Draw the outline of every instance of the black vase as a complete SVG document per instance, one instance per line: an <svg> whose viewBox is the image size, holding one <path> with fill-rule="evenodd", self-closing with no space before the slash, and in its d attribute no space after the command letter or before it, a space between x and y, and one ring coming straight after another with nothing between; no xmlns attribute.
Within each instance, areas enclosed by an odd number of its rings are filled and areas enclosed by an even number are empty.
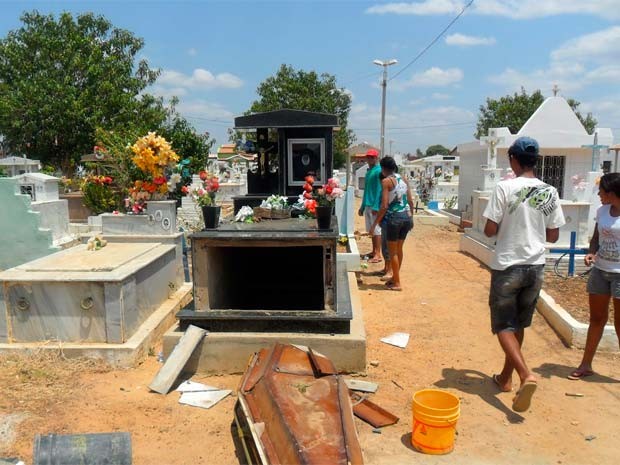
<svg viewBox="0 0 620 465"><path fill-rule="evenodd" d="M214 229L218 227L219 223L220 214L221 206L203 206L202 209L204 222L205 224L205 229Z"/></svg>
<svg viewBox="0 0 620 465"><path fill-rule="evenodd" d="M327 230L331 229L332 207L330 206L316 206L316 216L318 229Z"/></svg>

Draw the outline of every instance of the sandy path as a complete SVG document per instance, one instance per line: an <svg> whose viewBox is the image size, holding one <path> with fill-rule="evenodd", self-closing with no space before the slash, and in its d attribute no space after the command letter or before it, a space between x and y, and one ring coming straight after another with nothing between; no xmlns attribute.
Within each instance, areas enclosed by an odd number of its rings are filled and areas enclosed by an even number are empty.
<svg viewBox="0 0 620 465"><path fill-rule="evenodd" d="M368 463L395 464L416 462L432 464L617 464L620 456L620 356L599 356L594 366L601 376L585 381L570 381L564 378L580 359L581 352L564 347L542 317L536 314L533 326L526 334L525 355L530 367L540 376L539 385L531 410L521 416L510 410L512 394L498 392L490 378L491 374L500 370L503 359L499 346L489 329L488 290L489 272L473 258L457 252L459 235L451 228L417 227L405 245L404 273L406 277L403 293L384 291L377 277L363 277L361 288L368 339L368 360L379 360L378 368L368 366L368 379L379 382L381 386L374 399L384 407L401 416L400 424L385 429L381 435L373 434L369 425L360 425L360 435ZM411 415L411 393L429 386L444 388L462 398L456 450L448 456L425 456L410 449ZM394 331L405 331L412 335L407 349L401 349L378 342L380 338ZM581 392L584 398L566 397L565 392ZM369 250L367 239L362 239L361 251ZM406 389L402 390L392 384L393 379ZM597 438L587 442L585 437L591 435Z"/></svg>
<svg viewBox="0 0 620 465"><path fill-rule="evenodd" d="M616 464L620 455L620 356L598 355L595 367L601 375L588 381L570 382L564 377L580 358L580 352L565 348L542 318L537 316L532 329L526 335L525 355L530 365L540 376L540 385L531 410L521 417L510 410L511 394L498 394L489 377L501 367L502 357L496 339L490 334L487 301L489 272L475 260L458 252L459 235L455 230L417 225L414 234L406 241L403 293L387 291L377 277L364 276L360 287L368 338L368 360L379 360L379 367L368 366L367 379L381 384L373 400L400 417L399 423L375 435L369 425L356 420L366 460L368 464L598 464ZM20 401L0 396L0 413L28 412L30 416L19 426L20 437L12 447L0 451L0 455L16 455L31 461L33 434L38 433L76 433L118 431L132 431L134 464L232 464L237 463L230 430L235 397L228 398L209 411L178 405L178 394L162 396L148 392L146 387L160 366L152 356L144 364L133 370L98 373L87 372L73 379L55 380L65 384L64 396L57 394L44 402L30 403L26 389ZM455 452L446 456L426 456L412 450L408 443L411 426L411 393L428 386L437 386L453 392L463 400ZM411 333L410 345L404 350L378 342L380 338L396 330ZM197 379L222 388L236 389L240 376L223 376ZM582 392L583 398L566 397L565 392ZM361 250L367 251L367 238L361 238ZM591 441L584 440L588 435L597 436ZM403 391L392 380L404 387Z"/></svg>

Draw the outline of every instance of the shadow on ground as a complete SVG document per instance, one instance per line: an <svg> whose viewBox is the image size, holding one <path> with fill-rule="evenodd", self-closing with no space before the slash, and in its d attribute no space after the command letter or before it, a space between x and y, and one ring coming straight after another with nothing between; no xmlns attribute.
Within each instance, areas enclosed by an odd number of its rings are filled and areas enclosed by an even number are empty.
<svg viewBox="0 0 620 465"><path fill-rule="evenodd" d="M569 366L553 363L543 363L542 365L532 370L543 378L549 379L553 377L565 378L577 367L573 366ZM594 375L585 377L578 381L597 383L606 383L613 384L620 383L620 380L594 373Z"/></svg>
<svg viewBox="0 0 620 465"><path fill-rule="evenodd" d="M521 423L524 419L524 417L514 412L501 401L497 396L499 392L491 377L477 370L448 368L442 370L443 379L434 383L435 386L442 388L452 388L471 395L477 395L484 401L506 415L506 419L511 423Z"/></svg>

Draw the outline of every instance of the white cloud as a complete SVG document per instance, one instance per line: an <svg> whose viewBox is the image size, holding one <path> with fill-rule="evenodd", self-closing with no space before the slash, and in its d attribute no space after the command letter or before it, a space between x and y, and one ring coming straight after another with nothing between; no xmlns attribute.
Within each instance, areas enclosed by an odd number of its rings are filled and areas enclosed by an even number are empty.
<svg viewBox="0 0 620 465"><path fill-rule="evenodd" d="M608 95L599 99L591 101L582 101L579 108L582 114L591 113L598 122L597 126L603 128L605 127L612 128L615 138L615 143L620 142L620 107L617 103L620 99L620 93L616 93L615 95Z"/></svg>
<svg viewBox="0 0 620 465"><path fill-rule="evenodd" d="M467 12L473 14L492 16L499 16L522 20L568 14L588 14L610 19L620 18L620 0L476 0ZM422 15L434 15L457 14L468 2L464 0L425 0L420 2L407 2L379 4L366 9L366 13L375 14Z"/></svg>
<svg viewBox="0 0 620 465"><path fill-rule="evenodd" d="M231 126L233 125L233 119L235 115L220 104L199 99L193 100L181 101L177 107L178 111L189 119L203 119L216 120L226 122L230 122Z"/></svg>
<svg viewBox="0 0 620 465"><path fill-rule="evenodd" d="M373 14L388 14L411 15L435 15L459 12L462 7L462 2L457 0L424 0L426 1L408 3L404 2L396 3L390 3L372 6L366 10L366 13Z"/></svg>
<svg viewBox="0 0 620 465"><path fill-rule="evenodd" d="M155 84L148 88L148 93L153 95L162 97L166 99L172 98L173 96L180 97L187 95L187 89L180 87L167 87Z"/></svg>
<svg viewBox="0 0 620 465"><path fill-rule="evenodd" d="M243 85L243 81L238 77L230 73L221 73L216 75L205 69L198 68L193 71L191 77L183 73L172 70L164 70L159 78L157 82L159 85L199 89L230 88L238 88Z"/></svg>
<svg viewBox="0 0 620 465"><path fill-rule="evenodd" d="M469 36L458 33L456 33L446 37L444 42L448 45L465 46L492 45L496 43L495 38L491 37L485 37Z"/></svg>
<svg viewBox="0 0 620 465"><path fill-rule="evenodd" d="M198 52L197 51L195 48L191 48L187 50L187 54L190 56L196 56Z"/></svg>
<svg viewBox="0 0 620 465"><path fill-rule="evenodd" d="M620 26L615 26L600 31L576 37L566 42L550 53L550 62L547 68L541 68L530 71L521 71L511 68L507 68L502 72L489 78L490 82L511 90L517 90L523 85L529 92L539 88L547 95L554 84L558 85L562 93L567 94L595 84L615 84L620 81L620 49L617 45L620 41Z"/></svg>
<svg viewBox="0 0 620 465"><path fill-rule="evenodd" d="M599 63L613 61L620 61L620 26L614 26L607 29L584 35L572 39L566 42L551 53L551 58L555 61L594 61ZM620 0L618 7L620 9Z"/></svg>
<svg viewBox="0 0 620 465"><path fill-rule="evenodd" d="M395 90L402 90L411 87L442 87L457 83L462 80L464 75L462 70L458 68L454 68L442 69L438 67L432 67L424 71L413 75L410 79L403 82L396 81L393 85Z"/></svg>

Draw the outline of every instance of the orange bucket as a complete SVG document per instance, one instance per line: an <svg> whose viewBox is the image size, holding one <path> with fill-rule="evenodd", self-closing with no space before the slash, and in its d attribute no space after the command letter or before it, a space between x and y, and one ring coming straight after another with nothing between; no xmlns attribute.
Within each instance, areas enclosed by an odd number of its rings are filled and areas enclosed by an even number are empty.
<svg viewBox="0 0 620 465"><path fill-rule="evenodd" d="M413 425L411 443L415 449L426 454L440 455L450 453L454 447L457 421L460 415L460 400L452 394L445 391L434 389L426 389L416 392L413 396L412 408L413 412Z"/></svg>

